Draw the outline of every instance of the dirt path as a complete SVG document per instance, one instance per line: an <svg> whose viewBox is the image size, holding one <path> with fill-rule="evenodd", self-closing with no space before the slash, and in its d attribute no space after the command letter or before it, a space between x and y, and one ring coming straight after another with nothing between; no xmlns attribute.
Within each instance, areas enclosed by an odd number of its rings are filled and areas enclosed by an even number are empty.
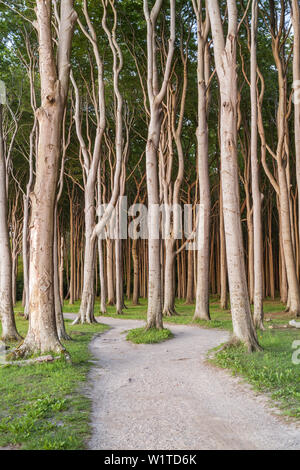
<svg viewBox="0 0 300 470"><path fill-rule="evenodd" d="M219 370L205 363L205 356L208 350L227 340L229 334L222 331L201 329L196 327L179 325L170 327L176 338L167 342L155 345L134 345L126 341L123 331L143 325L142 322L101 317L101 322L109 325L113 328L91 342L91 350L97 361L90 374L88 388L93 401L92 422L92 437L87 446L92 449L144 449L148 450L167 449L300 449L300 429L292 424L288 424L269 407L267 398L261 395L256 396L249 386L234 378L225 371Z"/></svg>

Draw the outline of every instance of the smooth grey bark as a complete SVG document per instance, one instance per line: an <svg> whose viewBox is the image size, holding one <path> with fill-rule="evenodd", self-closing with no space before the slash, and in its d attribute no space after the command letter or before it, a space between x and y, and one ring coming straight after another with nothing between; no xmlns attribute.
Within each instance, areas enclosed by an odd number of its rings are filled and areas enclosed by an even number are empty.
<svg viewBox="0 0 300 470"><path fill-rule="evenodd" d="M240 202L238 178L237 149L237 97L236 48L238 27L237 22L237 6L235 0L227 0L228 14L228 29L226 42L224 38L223 28L218 0L211 0L207 3L211 23L216 67L220 85L221 103L221 170L223 205L227 261L230 297L233 327L234 340L240 341L246 345L250 351L260 349L252 319L247 286L240 213Z"/></svg>
<svg viewBox="0 0 300 470"><path fill-rule="evenodd" d="M0 103L0 252L1 256L0 271L0 316L2 327L2 334L1 338L4 342L9 341L16 341L21 339L21 338L17 331L16 326L13 309L12 288L12 266L11 251L8 227L8 220L6 174L6 162L4 149L3 132L3 105Z"/></svg>
<svg viewBox="0 0 300 470"><path fill-rule="evenodd" d="M29 277L30 281L29 304L29 330L23 343L14 353L16 357L37 352L46 352L65 353L65 349L60 342L57 333L55 315L53 276L54 213L61 147L62 127L63 118L68 91L70 68L70 58L73 29L77 16L73 8L73 0L67 0L61 2L60 11L60 21L58 29L57 58L54 54L51 22L52 16L52 4L50 0L37 0L36 5L37 26L39 45L39 59L41 86L41 108L36 112L39 125L39 134L38 149L36 161L36 177L31 199L32 206L30 244L30 258Z"/></svg>
<svg viewBox="0 0 300 470"><path fill-rule="evenodd" d="M258 0L252 0L251 44L251 170L252 184L253 206L253 230L254 270L254 295L253 299L254 305L254 324L257 328L264 329L263 320L264 316L263 309L263 245L262 234L261 197L259 179L259 168L257 152L258 140L258 126L257 95L257 31L258 9Z"/></svg>
<svg viewBox="0 0 300 470"><path fill-rule="evenodd" d="M193 5L197 20L198 56L197 74L198 84L198 125L196 133L197 139L197 154L200 202L200 206L197 255L197 272L196 295L196 304L195 308L194 319L210 320L209 305L209 273L210 265L209 261L210 257L210 215L211 207L208 154L208 124L207 120L208 104L208 82L207 65L208 57L206 52L208 35L210 28L210 23L208 13L204 22L202 19L202 2L199 0L193 0Z"/></svg>
<svg viewBox="0 0 300 470"><path fill-rule="evenodd" d="M163 0L156 0L151 12L149 10L148 0L144 0L144 13L147 25L147 88L150 107L150 118L146 149L146 174L148 201L149 206L148 225L149 229L148 252L148 267L149 271L148 282L148 295L147 328L157 328L161 329L163 326L162 316L161 249L161 237L157 230L159 226L159 216L156 210L160 202L159 197L159 187L157 150L159 147L162 119L162 111L161 106L166 93L169 80L174 51L175 35L175 0L170 0L171 11L170 16L171 25L168 54L167 56L162 85L160 90L158 84L158 73L156 59L156 35L155 33L157 18L161 10Z"/></svg>

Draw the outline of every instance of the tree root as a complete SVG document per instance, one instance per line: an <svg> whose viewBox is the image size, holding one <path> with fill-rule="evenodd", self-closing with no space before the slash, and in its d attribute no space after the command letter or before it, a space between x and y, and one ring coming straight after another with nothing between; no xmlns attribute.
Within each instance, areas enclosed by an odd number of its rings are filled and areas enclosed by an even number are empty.
<svg viewBox="0 0 300 470"><path fill-rule="evenodd" d="M193 321L200 320L209 322L211 321L211 317L208 315L209 316L205 315L206 316L196 315L196 313L193 317Z"/></svg>
<svg viewBox="0 0 300 470"><path fill-rule="evenodd" d="M14 362L36 354L50 353L49 356L53 353L59 354L59 358L63 358L67 361L70 361L70 355L62 345L57 340L56 344L47 351L43 350L32 342L31 340L25 339L18 347L11 351L7 357L7 361L12 361Z"/></svg>
<svg viewBox="0 0 300 470"><path fill-rule="evenodd" d="M72 338L65 332L63 333L58 333L59 339L61 341L72 341Z"/></svg>
<svg viewBox="0 0 300 470"><path fill-rule="evenodd" d="M163 311L163 316L168 317L177 316L179 315L176 311L175 309L168 308Z"/></svg>
<svg viewBox="0 0 300 470"><path fill-rule="evenodd" d="M54 356L49 355L45 356L40 356L36 358L25 360L6 361L0 366L4 367L13 365L20 366L25 366L40 363L47 363L56 361L61 359L61 356Z"/></svg>
<svg viewBox="0 0 300 470"><path fill-rule="evenodd" d="M15 342L19 342L23 340L22 336L18 335L20 334L15 334L13 335L7 335L0 337L0 340L5 343Z"/></svg>
<svg viewBox="0 0 300 470"><path fill-rule="evenodd" d="M247 347L248 353L251 353L257 351L263 351L263 348L259 345L257 341L255 341L255 344L247 344L243 342L235 336L232 336L227 342L223 344L216 350L211 353L207 358L212 359L216 356L215 355L231 347L237 347L242 345Z"/></svg>

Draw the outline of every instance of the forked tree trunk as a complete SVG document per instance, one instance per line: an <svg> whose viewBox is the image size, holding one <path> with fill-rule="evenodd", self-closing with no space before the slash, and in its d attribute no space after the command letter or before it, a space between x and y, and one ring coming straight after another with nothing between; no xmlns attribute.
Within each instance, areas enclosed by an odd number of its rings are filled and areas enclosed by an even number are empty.
<svg viewBox="0 0 300 470"><path fill-rule="evenodd" d="M223 29L218 0L209 0L208 7L212 29L214 45L216 68L220 83L221 103L221 169L223 204L227 261L231 307L234 338L247 346L249 351L260 350L251 315L250 305L247 288L241 223L240 216L240 203L238 177L237 150L237 87L236 56L237 8L235 0L227 0L229 22L226 43L224 42Z"/></svg>
<svg viewBox="0 0 300 470"><path fill-rule="evenodd" d="M12 290L12 265L11 252L7 219L7 201L6 178L6 167L2 129L3 117L3 105L0 104L0 252L1 256L0 271L0 316L2 327L2 333L1 338L4 342L9 341L16 341L21 339L21 338L17 331L15 321L13 309Z"/></svg>
<svg viewBox="0 0 300 470"><path fill-rule="evenodd" d="M163 83L160 91L158 88L158 74L155 51L156 47L156 36L155 32L157 19L161 9L163 0L156 0L156 1L150 13L149 9L148 0L144 0L144 13L147 25L147 83L148 95L150 106L150 120L148 130L148 135L146 149L146 174L148 201L149 206L148 219L149 234L148 247L148 295L147 328L156 328L161 329L163 326L162 318L161 267L161 243L160 234L156 232L159 227L159 218L158 211L154 210L159 206L159 187L158 170L157 151L159 144L162 120L162 111L161 106L166 93L171 70L172 61L174 52L175 34L175 0L170 0L171 13L170 18L171 27L170 31L169 48L164 73Z"/></svg>
<svg viewBox="0 0 300 470"><path fill-rule="evenodd" d="M300 316L300 290L297 275L295 256L292 235L290 213L290 208L289 189L287 179L285 151L284 143L286 135L286 131L285 122L287 113L286 108L286 71L284 67L283 61L280 55L281 51L280 41L282 33L276 35L275 31L272 31L272 48L274 57L278 72L279 99L277 117L277 123L278 141L276 155L278 178L280 211L281 225L282 243L288 283L288 305L290 313L296 316ZM281 14L284 15L284 10Z"/></svg>
<svg viewBox="0 0 300 470"><path fill-rule="evenodd" d="M41 89L41 107L38 111L39 133L38 151L36 165L36 180L31 198L32 204L31 229L30 276L29 330L23 344L14 353L16 357L38 352L47 352L64 353L65 349L60 342L57 333L55 316L53 277L53 248L54 226L54 211L58 178L58 171L61 148L62 125L64 111L68 90L70 63L70 54L73 31L73 26L77 16L73 8L73 0L66 0L61 3L60 21L57 51L57 62L54 56L51 27L51 0L38 0L36 9L39 46Z"/></svg>

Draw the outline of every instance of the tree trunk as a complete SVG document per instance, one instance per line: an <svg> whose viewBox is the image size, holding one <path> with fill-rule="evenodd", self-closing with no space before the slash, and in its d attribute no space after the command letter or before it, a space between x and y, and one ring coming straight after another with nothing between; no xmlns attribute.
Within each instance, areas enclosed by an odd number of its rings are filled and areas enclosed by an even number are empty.
<svg viewBox="0 0 300 470"><path fill-rule="evenodd" d="M0 316L2 327L2 334L1 338L4 342L9 341L16 341L21 339L17 331L15 321L13 309L12 290L12 264L10 243L7 220L7 201L6 178L6 167L4 147L2 127L3 119L3 105L0 104L0 251L1 255L0 272Z"/></svg>
<svg viewBox="0 0 300 470"><path fill-rule="evenodd" d="M214 45L216 68L220 83L221 101L221 169L223 204L227 261L231 307L234 337L246 345L250 351L260 349L252 320L247 288L240 211L240 205L237 156L237 90L236 57L237 13L236 1L227 0L229 22L226 42L225 44L218 0L209 0L208 6L212 29Z"/></svg>
<svg viewBox="0 0 300 470"><path fill-rule="evenodd" d="M292 20L294 35L293 60L293 77L294 99L294 117L295 139L296 161L296 174L298 190L298 219L299 242L300 240L300 9L298 0L291 0L292 8Z"/></svg>
<svg viewBox="0 0 300 470"><path fill-rule="evenodd" d="M86 185L85 186L85 239L84 260L83 283L83 289L79 314L81 322L89 324L97 322L94 315L95 293L95 281L96 247L96 240L92 236L95 225L95 205L94 201L95 197L95 180L94 175L90 174Z"/></svg>
<svg viewBox="0 0 300 470"><path fill-rule="evenodd" d="M175 291L174 268L174 249L175 241L173 238L165 241L165 247L166 253L164 271L164 277L165 275L164 284L164 298L163 315L171 316L176 314L175 307Z"/></svg>
<svg viewBox="0 0 300 470"><path fill-rule="evenodd" d="M155 207L158 207L159 203L158 173L157 164L157 153L156 149L158 148L161 123L160 109L154 108L152 114L149 130L146 152L147 183L148 201L149 206L148 223L149 230L148 251L149 276L148 281L148 299L147 322L147 328L163 328L162 315L161 280L161 245L160 234L153 234L159 226L159 215L155 213Z"/></svg>
<svg viewBox="0 0 300 470"><path fill-rule="evenodd" d="M210 320L209 305L209 283L210 261L210 214L211 206L208 156L208 130L207 115L208 103L207 94L208 92L206 88L208 79L205 75L205 49L210 25L209 22L208 11L205 24L201 21L202 14L200 1L197 5L194 2L194 9L197 16L198 42L198 65L197 69L198 85L198 113L197 144L198 173L200 193L199 222L197 242L197 272L196 295L196 304L195 308L194 319Z"/></svg>
<svg viewBox="0 0 300 470"><path fill-rule="evenodd" d="M139 260L137 248L138 242L138 240L134 239L132 241L132 250L133 270L133 293L132 302L134 306L139 305Z"/></svg>
<svg viewBox="0 0 300 470"><path fill-rule="evenodd" d="M161 9L163 0L156 0L150 14L149 9L148 0L144 0L144 13L147 24L147 82L148 96L150 104L150 118L146 149L146 174L148 201L149 206L148 217L149 238L148 243L148 297L147 328L156 328L161 329L163 326L162 318L161 275L161 239L159 230L159 215L157 210L159 203L159 186L158 173L157 150L159 147L162 119L162 102L166 94L171 71L172 62L174 53L175 35L175 0L170 0L170 31L169 48L166 60L162 87L158 90L158 71L155 52L156 48L156 21Z"/></svg>
<svg viewBox="0 0 300 470"><path fill-rule="evenodd" d="M61 149L62 125L65 105L68 92L68 88L70 65L70 54L74 23L77 17L73 9L73 1L67 0L61 3L59 34L57 49L57 62L54 56L51 28L51 0L37 0L37 6L36 10L39 41L41 89L41 107L37 113L39 125L39 137L36 167L36 178L33 192L31 196L32 208L31 225L30 276L29 329L24 342L14 353L16 357L37 352L47 352L64 353L65 349L60 342L57 333L55 315L53 276L54 208L55 208L59 161Z"/></svg>
<svg viewBox="0 0 300 470"><path fill-rule="evenodd" d="M65 327L63 314L62 303L60 294L59 283L59 275L58 252L58 245L57 222L57 207L55 207L54 218L54 232L53 255L53 265L54 273L53 277L54 283L54 293L55 313L57 332L59 340L71 340L70 336L67 333Z"/></svg>
<svg viewBox="0 0 300 470"><path fill-rule="evenodd" d="M252 5L251 43L251 165L252 183L253 205L253 226L254 248L254 325L258 328L263 329L263 320L264 316L263 311L263 252L261 207L261 196L259 184L259 167L257 155L258 136L257 123L258 119L257 104L257 53L256 49L257 45L257 24L258 4L257 0L253 0Z"/></svg>
<svg viewBox="0 0 300 470"><path fill-rule="evenodd" d="M113 240L107 239L106 243L107 265L107 289L108 297L107 304L110 305L114 305L115 303L114 283L113 256Z"/></svg>

